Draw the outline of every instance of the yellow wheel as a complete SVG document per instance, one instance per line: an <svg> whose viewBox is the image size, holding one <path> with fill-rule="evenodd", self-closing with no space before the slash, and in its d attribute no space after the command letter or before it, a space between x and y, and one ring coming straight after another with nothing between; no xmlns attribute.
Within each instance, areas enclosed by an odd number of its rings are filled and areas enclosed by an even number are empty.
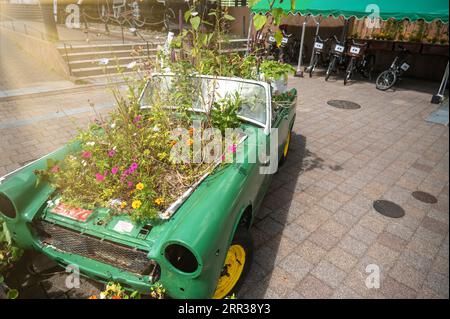
<svg viewBox="0 0 450 319"><path fill-rule="evenodd" d="M216 289L213 296L214 299L222 299L237 292L243 282L245 277L248 272L251 263L252 255L252 243L251 238L246 229L238 229L232 244L229 248L222 271L219 278Z"/></svg>
<svg viewBox="0 0 450 319"><path fill-rule="evenodd" d="M292 132L290 131L287 136L283 150L283 153L278 164L279 167L281 167L285 162L287 158L289 151L289 147L290 145Z"/></svg>
<svg viewBox="0 0 450 319"><path fill-rule="evenodd" d="M291 132L289 132L287 138L287 140L286 140L283 152L284 157L286 158L288 153L290 144L291 136Z"/></svg>

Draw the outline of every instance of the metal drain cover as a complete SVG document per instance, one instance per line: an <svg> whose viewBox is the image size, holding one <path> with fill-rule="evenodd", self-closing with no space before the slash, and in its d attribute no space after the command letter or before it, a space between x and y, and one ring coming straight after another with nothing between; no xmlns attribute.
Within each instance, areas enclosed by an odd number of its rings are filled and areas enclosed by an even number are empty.
<svg viewBox="0 0 450 319"><path fill-rule="evenodd" d="M357 104L357 103L345 100L330 100L326 103L329 105L337 108L346 109L357 109L361 108L361 105Z"/></svg>
<svg viewBox="0 0 450 319"><path fill-rule="evenodd" d="M381 214L388 217L395 218L399 218L404 216L405 212L403 208L395 203L390 201L384 200L377 200L373 202L373 206L376 211Z"/></svg>
<svg viewBox="0 0 450 319"><path fill-rule="evenodd" d="M425 203L432 204L437 203L437 201L438 201L436 197L426 192L420 191L416 191L412 193L412 195L413 197L418 200Z"/></svg>

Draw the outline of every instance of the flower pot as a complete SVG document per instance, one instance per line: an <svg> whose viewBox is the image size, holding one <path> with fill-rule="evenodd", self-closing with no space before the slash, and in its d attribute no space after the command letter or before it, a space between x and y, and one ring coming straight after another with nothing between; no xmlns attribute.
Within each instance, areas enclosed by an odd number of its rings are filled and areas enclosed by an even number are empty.
<svg viewBox="0 0 450 319"><path fill-rule="evenodd" d="M421 53L424 54L434 55L449 56L449 47L448 45L434 44L423 44Z"/></svg>
<svg viewBox="0 0 450 319"><path fill-rule="evenodd" d="M420 53L422 47L422 43L404 42L395 42L394 46L394 50L397 51L401 51L401 47L403 47L412 53Z"/></svg>
<svg viewBox="0 0 450 319"><path fill-rule="evenodd" d="M373 50L392 51L393 49L394 42L393 41L385 40L371 40L369 43L369 49Z"/></svg>
<svg viewBox="0 0 450 319"><path fill-rule="evenodd" d="M279 79L273 80L270 81L272 88L274 92L282 93L287 92L287 77L280 77Z"/></svg>

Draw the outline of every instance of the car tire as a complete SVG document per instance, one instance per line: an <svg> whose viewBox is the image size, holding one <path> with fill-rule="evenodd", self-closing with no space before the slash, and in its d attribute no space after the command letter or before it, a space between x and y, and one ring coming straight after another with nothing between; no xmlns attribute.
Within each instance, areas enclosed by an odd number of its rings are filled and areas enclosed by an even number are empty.
<svg viewBox="0 0 450 319"><path fill-rule="evenodd" d="M253 241L248 229L242 226L239 226L235 234L227 254L223 271L229 271L229 266L232 272L234 270L240 270L238 278L234 277L238 273L226 275L225 274L220 277L216 290L213 297L215 299L224 299L238 293L248 274L253 260ZM222 283L222 290L220 286L221 284L220 280L223 276L226 280L230 281L228 286L226 282ZM236 263L236 265L227 265L227 262ZM242 266L242 259L244 263ZM236 269L233 267L239 267ZM229 255L231 256L229 260Z"/></svg>

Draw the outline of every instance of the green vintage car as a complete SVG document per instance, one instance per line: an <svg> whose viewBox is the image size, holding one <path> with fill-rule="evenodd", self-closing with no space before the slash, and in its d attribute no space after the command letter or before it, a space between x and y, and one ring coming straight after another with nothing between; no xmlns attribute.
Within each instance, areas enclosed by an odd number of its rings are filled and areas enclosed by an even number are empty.
<svg viewBox="0 0 450 319"><path fill-rule="evenodd" d="M142 225L134 224L126 214L114 214L107 223L101 222L111 209L101 207L90 211L49 206L48 199L55 190L47 183L36 183L35 170L44 169L48 158L62 159L73 150L68 145L15 171L0 179L0 215L5 220L13 239L20 247L37 250L64 266L71 264L78 266L82 275L103 282L115 281L127 288L146 292L157 282L161 283L171 298L223 298L237 291L242 284L252 262L252 241L249 230L266 192L273 174L287 157L295 114L297 94L295 89L274 95L270 83L237 78L195 76L196 82L201 81L207 88L214 80L215 90L228 93L238 90L244 95L248 92L258 97L252 105L246 105L238 111L246 135L242 142L245 147L244 161L229 164L218 173L210 173L194 185L174 204L168 218L160 223ZM142 108L151 112L151 106L146 103L146 97L154 89L149 82L142 93L140 101ZM275 158L269 154L261 142L265 142L278 151ZM262 136L255 145L252 134ZM155 75L163 78L171 75ZM193 108L194 113L203 111ZM256 157L256 161L248 160Z"/></svg>

